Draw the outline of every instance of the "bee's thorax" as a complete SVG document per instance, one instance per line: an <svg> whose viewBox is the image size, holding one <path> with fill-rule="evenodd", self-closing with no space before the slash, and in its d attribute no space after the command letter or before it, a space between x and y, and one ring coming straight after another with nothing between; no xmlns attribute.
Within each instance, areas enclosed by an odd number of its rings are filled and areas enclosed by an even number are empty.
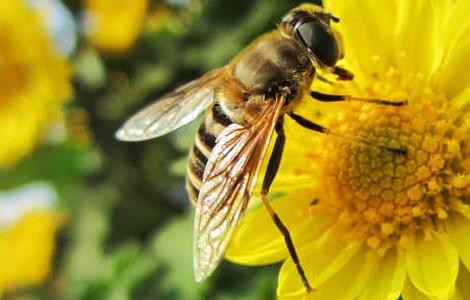
<svg viewBox="0 0 470 300"><path fill-rule="evenodd" d="M315 70L308 58L298 46L296 42L286 38L278 32L273 32L265 35L258 39L238 56L230 65L229 75L215 92L217 101L207 112L204 121L200 126L192 149L189 156L187 174L187 188L191 201L196 202L202 182L204 170L212 150L215 145L217 138L224 128L233 123L248 126L255 123L266 106L273 105L268 101L273 101L277 97L282 96L286 97L284 112L288 111L293 103L302 95L304 87L309 86L313 78Z"/></svg>
<svg viewBox="0 0 470 300"><path fill-rule="evenodd" d="M294 40L286 38L277 31L262 36L238 56L233 63L233 76L242 83L249 92L264 94L278 89L279 85L287 83L294 84L312 80L309 75L313 67L309 59L305 53Z"/></svg>

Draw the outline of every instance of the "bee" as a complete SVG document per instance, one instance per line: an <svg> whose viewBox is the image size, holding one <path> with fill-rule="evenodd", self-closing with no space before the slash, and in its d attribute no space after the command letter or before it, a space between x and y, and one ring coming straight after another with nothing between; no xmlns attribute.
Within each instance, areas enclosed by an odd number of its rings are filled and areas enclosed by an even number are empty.
<svg viewBox="0 0 470 300"><path fill-rule="evenodd" d="M200 113L207 112L198 131L188 159L186 187L189 197L195 205L194 234L194 272L196 281L201 281L210 276L222 259L227 246L246 209L256 183L261 163L267 154L269 143L275 131L276 135L273 150L269 157L267 169L262 182L261 199L271 217L283 236L291 258L307 291L312 290L295 249L290 233L269 203L268 194L279 167L286 139L283 128L283 120L286 115L305 128L325 134L338 134L295 113L295 107L307 91L313 99L330 102L354 100L396 106L404 105L405 101L392 101L352 97L348 95L331 95L309 90L314 78L318 77L317 70L336 75L336 80L353 80L353 74L335 64L344 56L340 36L331 26L331 22L339 22L338 18L329 13L323 11L321 7L309 4L294 8L283 17L277 29L258 38L227 65L209 72L198 79L185 84L134 115L115 133L118 139L124 141L142 141L162 136L194 120ZM402 153L402 149L389 148L357 137L345 137L361 142L387 148L392 151Z"/></svg>

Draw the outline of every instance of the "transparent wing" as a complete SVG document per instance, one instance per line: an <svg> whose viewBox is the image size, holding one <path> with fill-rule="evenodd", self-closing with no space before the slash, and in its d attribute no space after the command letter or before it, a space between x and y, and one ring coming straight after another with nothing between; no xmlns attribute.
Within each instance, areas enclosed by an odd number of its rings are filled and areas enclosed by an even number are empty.
<svg viewBox="0 0 470 300"><path fill-rule="evenodd" d="M212 103L214 99L214 91L219 84L221 79L225 72L225 68L220 68L207 73L202 77L197 80L188 83L180 87L174 91L166 95L161 99L138 112L129 119L125 123L116 133L116 138L123 141L142 141L158 137L166 134L192 121Z"/></svg>
<svg viewBox="0 0 470 300"><path fill-rule="evenodd" d="M237 124L233 124L224 129L218 138L215 146L209 158L205 171L202 184L196 206L194 230L194 271L196 280L201 281L209 276L220 262L230 239L246 208L251 193L254 187L261 162L266 152L276 122L278 118L285 99L281 98L273 101L274 104L265 108L257 123L249 127L243 127Z"/></svg>

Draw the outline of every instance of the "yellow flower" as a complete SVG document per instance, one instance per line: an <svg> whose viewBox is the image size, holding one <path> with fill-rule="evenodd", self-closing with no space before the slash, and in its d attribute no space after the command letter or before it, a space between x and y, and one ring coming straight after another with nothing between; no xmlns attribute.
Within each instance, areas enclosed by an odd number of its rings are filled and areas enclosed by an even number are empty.
<svg viewBox="0 0 470 300"><path fill-rule="evenodd" d="M48 185L34 184L0 195L0 296L2 291L10 291L19 287L43 282L46 278L50 271L55 242L55 234L62 220L61 216L52 210L51 205L55 195Z"/></svg>
<svg viewBox="0 0 470 300"><path fill-rule="evenodd" d="M70 70L64 59L57 54L53 44L47 32L40 22L38 16L22 1L0 1L0 138L1 142L0 153L0 167L10 165L29 152L42 136L46 127L52 120L61 116L61 104L71 95L71 89L68 81Z"/></svg>
<svg viewBox="0 0 470 300"><path fill-rule="evenodd" d="M470 2L462 0L408 1L404 0L384 1L331 1L324 1L326 9L342 19L337 28L342 34L346 55L341 64L355 73L355 80L332 86L315 81L312 89L328 92L389 99L408 99L409 104L402 108L353 103L323 104L305 98L299 113L342 134L362 137L380 144L408 149L406 156L377 147L305 131L287 118L286 123L287 142L280 171L275 181L274 192L283 192L281 196L272 202L292 234L302 264L315 290L307 299L354 299L393 300L402 295L403 299L470 299L470 71L470 21L466 13L470 10ZM281 299L300 299L305 296L305 291L280 235L261 206L248 213L234 237L226 255L232 261L247 264L266 264L284 260L279 276L278 294Z"/></svg>
<svg viewBox="0 0 470 300"><path fill-rule="evenodd" d="M147 0L116 0L112 1L106 0L85 0L86 10L85 29L91 43L98 49L103 52L114 53L124 52L132 46L140 33L144 22L147 6Z"/></svg>

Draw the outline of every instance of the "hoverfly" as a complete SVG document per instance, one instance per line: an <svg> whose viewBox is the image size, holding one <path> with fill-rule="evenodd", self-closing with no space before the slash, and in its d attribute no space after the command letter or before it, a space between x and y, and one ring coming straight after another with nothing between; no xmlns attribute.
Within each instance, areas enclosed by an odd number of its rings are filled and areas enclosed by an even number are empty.
<svg viewBox="0 0 470 300"><path fill-rule="evenodd" d="M352 97L348 95L329 95L309 90L318 69L335 74L338 80L353 80L353 73L335 65L344 56L338 33L330 26L330 22L339 22L338 18L314 5L302 5L288 12L281 21L277 29L258 38L227 65L209 72L198 79L182 86L132 116L115 135L121 141L143 141L164 135L192 121L201 113L206 111L205 119L199 128L189 156L186 187L190 198L195 204L194 237L194 270L196 281L201 281L209 276L219 264L232 235L244 213L256 182L261 163L266 154L273 132L277 135L262 184L261 198L275 224L283 235L290 255L307 290L312 289L300 262L288 230L272 208L268 199L268 193L279 167L285 142L282 119L287 115L303 127L326 134L335 134L327 129L294 113L295 107L306 90L316 100L329 102L354 100L396 106L404 105L405 101L392 101ZM401 149L390 148L355 137L348 137L357 141L383 147L395 152L403 153Z"/></svg>

